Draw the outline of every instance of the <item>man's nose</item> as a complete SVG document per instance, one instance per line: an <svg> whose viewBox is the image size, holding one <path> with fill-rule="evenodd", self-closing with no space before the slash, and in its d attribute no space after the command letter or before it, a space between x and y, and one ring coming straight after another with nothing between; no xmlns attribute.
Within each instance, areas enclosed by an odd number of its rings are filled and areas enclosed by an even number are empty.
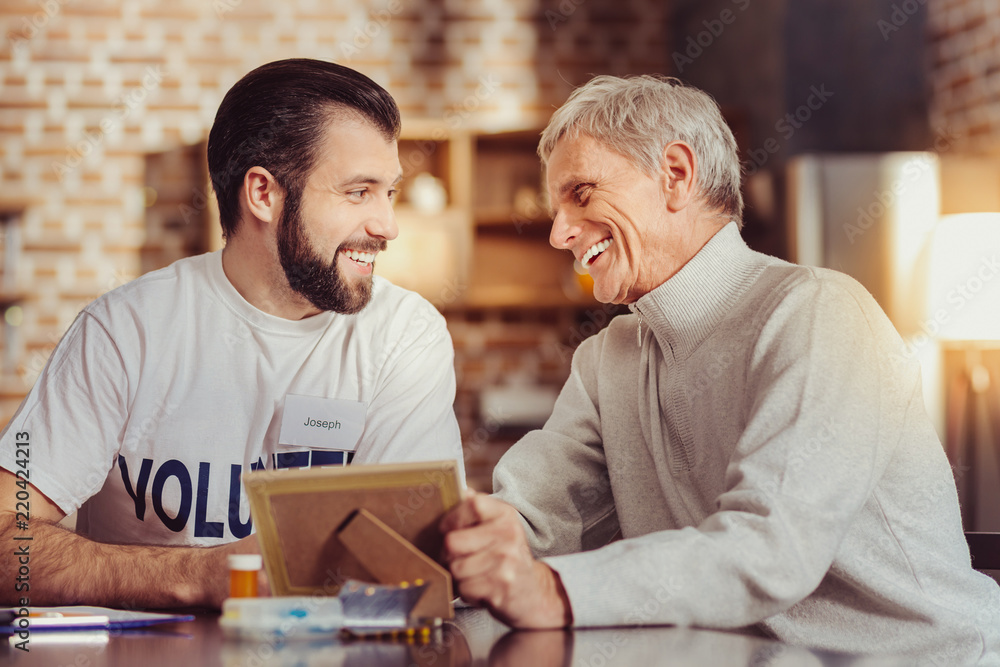
<svg viewBox="0 0 1000 667"><path fill-rule="evenodd" d="M550 244L557 249L568 249L573 240L578 236L580 230L578 221L572 219L566 211L565 207L560 206L556 211L554 216L549 238Z"/></svg>
<svg viewBox="0 0 1000 667"><path fill-rule="evenodd" d="M366 231L370 236L384 239L388 241L394 240L398 235L398 227L394 210L390 202L386 201L375 214L370 218L365 227Z"/></svg>

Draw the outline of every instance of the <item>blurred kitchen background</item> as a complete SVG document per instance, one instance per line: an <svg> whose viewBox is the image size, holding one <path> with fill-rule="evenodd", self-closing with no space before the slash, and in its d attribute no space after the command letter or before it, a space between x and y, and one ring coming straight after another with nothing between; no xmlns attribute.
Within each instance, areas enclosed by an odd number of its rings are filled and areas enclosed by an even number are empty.
<svg viewBox="0 0 1000 667"><path fill-rule="evenodd" d="M404 117L400 154L406 177L397 213L401 232L375 270L427 296L446 316L454 339L458 388L455 407L463 434L470 485L489 490L492 466L512 441L543 422L568 371L572 350L624 309L596 303L569 255L548 247L548 222L535 149L540 129L573 88L596 74L665 73L702 87L717 98L737 137L746 170L746 240L756 249L797 262L836 267L857 277L877 297L924 368L926 402L954 465L969 529L1000 530L1000 32L1000 3L992 0L411 0L262 2L258 0L3 0L0 54L0 309L0 423L7 423L76 313L94 297L181 257L218 248L221 241L204 163L205 142L219 101L236 79L265 61L300 56L333 60L359 69L389 89Z"/></svg>

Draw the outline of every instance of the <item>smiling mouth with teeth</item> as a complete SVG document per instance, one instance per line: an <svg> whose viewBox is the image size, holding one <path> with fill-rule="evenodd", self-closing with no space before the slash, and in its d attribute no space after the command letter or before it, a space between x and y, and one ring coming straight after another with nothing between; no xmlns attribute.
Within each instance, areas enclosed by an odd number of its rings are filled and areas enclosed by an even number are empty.
<svg viewBox="0 0 1000 667"><path fill-rule="evenodd" d="M612 238L607 238L591 246L584 255L581 262L584 266L588 266L592 264L600 254L602 254L612 243Z"/></svg>
<svg viewBox="0 0 1000 667"><path fill-rule="evenodd" d="M354 250L348 249L343 251L342 251L347 257L357 263L362 267L366 267L373 263L375 257L375 253L361 252Z"/></svg>

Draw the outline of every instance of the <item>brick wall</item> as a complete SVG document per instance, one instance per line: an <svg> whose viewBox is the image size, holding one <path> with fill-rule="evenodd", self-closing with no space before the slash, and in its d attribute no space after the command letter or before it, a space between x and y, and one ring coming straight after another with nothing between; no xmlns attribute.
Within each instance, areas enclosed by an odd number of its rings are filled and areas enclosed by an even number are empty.
<svg viewBox="0 0 1000 667"><path fill-rule="evenodd" d="M1000 154L1000 4L983 0L928 0L928 36L930 47L931 108L930 112L931 126L936 130L939 143L965 153Z"/></svg>
<svg viewBox="0 0 1000 667"><path fill-rule="evenodd" d="M16 367L0 381L0 424L6 421L36 378L53 347L82 306L100 294L174 258L200 249L200 232L186 227L189 217L176 215L183 205L204 209L204 190L171 186L170 169L191 162L190 148L207 137L219 100L239 77L261 63L285 57L304 56L336 60L366 73L394 93L406 119L445 119L450 125L470 129L513 129L539 126L572 89L595 73L669 72L665 25L667 4L656 0L463 1L431 0L320 1L269 3L258 0L117 0L6 0L0 10L0 211L19 211L23 245L17 264L18 290L26 294L11 322L19 322L14 339ZM472 349L460 340L460 359L504 372L507 352L495 352L489 332L482 347ZM531 348L572 335L571 327L558 320L533 326ZM567 370L528 350L522 359L541 358L536 367L546 382L560 383ZM493 316L483 316L478 324L456 315L460 336L480 325L491 331ZM479 416L472 408L461 413L465 437L473 437ZM469 403L469 388L460 388L459 404Z"/></svg>

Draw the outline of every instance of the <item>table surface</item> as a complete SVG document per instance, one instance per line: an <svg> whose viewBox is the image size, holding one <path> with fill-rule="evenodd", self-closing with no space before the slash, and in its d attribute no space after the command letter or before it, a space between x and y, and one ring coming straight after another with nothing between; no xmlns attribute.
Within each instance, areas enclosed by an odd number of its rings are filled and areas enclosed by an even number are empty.
<svg viewBox="0 0 1000 667"><path fill-rule="evenodd" d="M19 666L114 667L123 665L205 667L309 667L317 665L380 667L548 666L575 665L606 667L617 665L650 665L733 667L825 666L860 667L907 665L912 661L887 658L855 658L829 655L741 634L672 627L620 628L566 631L511 631L480 609L462 609L434 640L425 644L383 641L291 641L284 643L225 639L215 614L199 613L194 621L121 632L31 632L27 652L14 648L12 640L0 648L0 663Z"/></svg>

